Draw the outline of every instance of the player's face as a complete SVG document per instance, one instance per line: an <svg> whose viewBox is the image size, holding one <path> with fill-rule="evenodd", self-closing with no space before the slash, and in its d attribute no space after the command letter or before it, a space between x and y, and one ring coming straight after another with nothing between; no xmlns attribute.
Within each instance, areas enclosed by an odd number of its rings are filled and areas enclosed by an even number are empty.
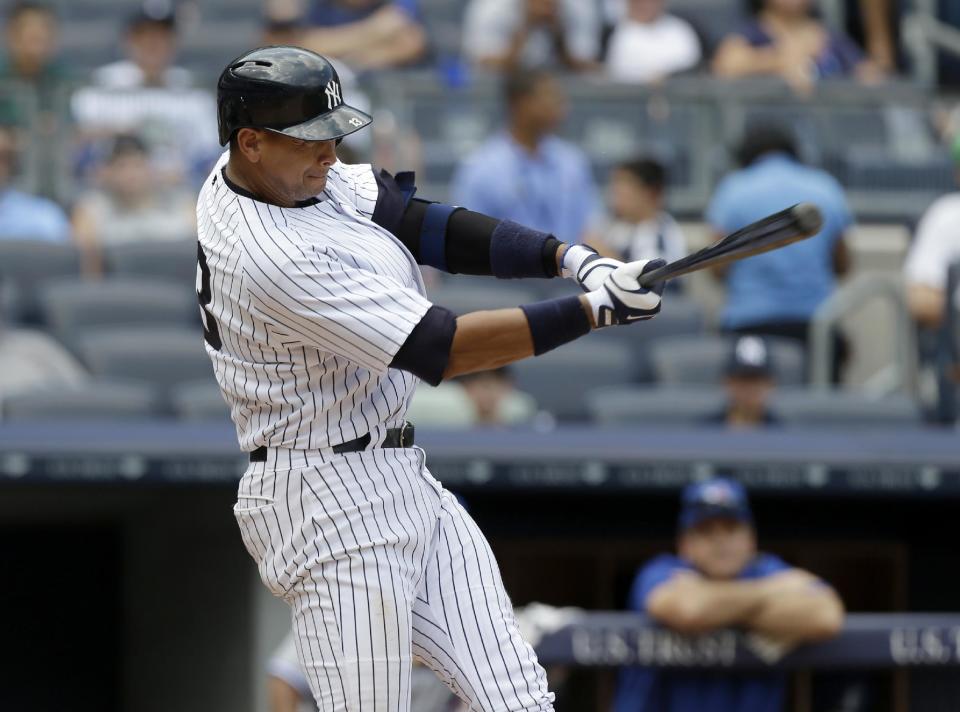
<svg viewBox="0 0 960 712"><path fill-rule="evenodd" d="M263 132L262 137L264 145L260 155L263 172L270 177L274 189L290 202L299 202L315 197L325 189L329 170L337 161L335 141L304 141L281 134L270 132Z"/></svg>
<svg viewBox="0 0 960 712"><path fill-rule="evenodd" d="M679 545L680 555L689 561L708 578L719 579L731 579L739 574L756 554L756 539L753 527L746 523L730 518L713 518L708 519L689 529L681 535Z"/></svg>

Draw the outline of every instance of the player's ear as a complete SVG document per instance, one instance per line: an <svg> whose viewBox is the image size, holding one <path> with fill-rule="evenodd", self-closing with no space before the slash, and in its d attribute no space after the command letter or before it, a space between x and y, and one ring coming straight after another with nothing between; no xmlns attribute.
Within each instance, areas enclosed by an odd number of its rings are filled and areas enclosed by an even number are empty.
<svg viewBox="0 0 960 712"><path fill-rule="evenodd" d="M263 142L261 132L255 129L247 128L242 128L237 131L236 138L237 146L246 159L252 163L259 163Z"/></svg>

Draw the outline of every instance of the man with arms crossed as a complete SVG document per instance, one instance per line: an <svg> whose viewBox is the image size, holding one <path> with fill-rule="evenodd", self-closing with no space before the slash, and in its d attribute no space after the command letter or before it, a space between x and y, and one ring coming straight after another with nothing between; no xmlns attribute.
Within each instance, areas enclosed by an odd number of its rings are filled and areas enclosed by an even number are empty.
<svg viewBox="0 0 960 712"><path fill-rule="evenodd" d="M688 486L683 493L678 528L678 555L662 555L649 562L637 575L630 594L629 608L645 613L676 631L693 635L727 627L742 627L758 633L782 647L836 636L842 626L844 611L841 601L831 588L808 572L791 567L775 556L758 551L753 519L744 488L733 480L717 478ZM658 671L646 668L630 668L623 671L613 711L617 712L782 712L786 680L783 673L738 675L725 671Z"/></svg>

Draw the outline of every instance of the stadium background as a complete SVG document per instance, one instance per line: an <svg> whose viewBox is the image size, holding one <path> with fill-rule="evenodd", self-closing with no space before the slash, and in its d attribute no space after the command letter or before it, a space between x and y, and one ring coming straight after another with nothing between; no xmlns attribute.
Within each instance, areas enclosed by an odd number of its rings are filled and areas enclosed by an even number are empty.
<svg viewBox="0 0 960 712"><path fill-rule="evenodd" d="M911 73L873 88L833 81L800 99L777 81L719 82L697 72L653 88L613 85L594 78L569 78L570 116L562 132L588 152L600 184L613 164L640 151L660 156L671 168L671 207L696 245L706 239L702 211L750 116L779 116L793 125L806 159L833 172L845 187L859 223L851 236L855 270L821 314L824 325L837 320L853 343L854 357L841 390L825 383L826 338L806 354L814 377L783 396L788 425L782 431L728 434L691 425L676 390L651 394L657 356L638 329L627 337L590 339L564 356L517 368L517 382L549 412L527 428L457 432L420 428L434 474L462 493L493 545L515 604L533 601L598 610L620 609L637 565L672 544L676 496L683 483L714 473L733 474L751 487L763 546L833 582L853 612L952 612L960 597L955 536L960 488L960 452L951 422L953 333L942 334L940 368L925 381L918 375L916 333L903 308L900 272L915 222L933 199L954 189L952 160L935 129L935 118L956 103L953 92L936 82L936 54L919 33ZM172 249L144 250L116 260L96 288L117 277L157 280L157 269L184 294L182 317L146 325L115 296L118 318L109 326L141 340L136 357L149 384L105 368L97 385L74 392L38 392L0 406L0 640L0 708L94 710L263 710L264 659L286 630L286 611L263 591L237 537L229 507L242 462L200 344L193 302L194 248L189 237ZM355 147L390 169L416 168L423 196L444 199L455 164L497 126L501 118L497 81L468 73L458 61L462 8L458 2L421 0L421 12L431 40L431 59L418 69L360 77L376 120L372 145ZM0 243L6 320L46 330L73 349L109 338L44 311L46 288L79 280L79 259L68 250ZM179 61L210 87L224 62L259 41L262 8L256 0L184 2ZM940 628L949 649L930 670L859 669L848 660L843 679L864 689L866 709L934 711L960 709L960 690L938 666L960 664L956 628ZM59 1L62 53L80 75L120 55L118 36L135 3L118 0ZM58 198L66 204L74 197L71 126L40 122L30 93L14 83L0 88L19 108L26 144L19 182L29 190L53 170ZM664 354L703 350L712 341L721 294L706 277L690 279L686 297L673 300L645 333L661 335ZM555 290L450 279L436 284L434 299L459 309L515 305ZM573 667L564 686L565 709L599 709L610 696L612 672ZM719 37L737 21L738 5L714 0L675 0L669 8L698 20L707 37ZM798 672L792 688L793 710L827 709L818 694L836 684L837 671ZM617 413L598 412L591 391L617 389L623 400ZM823 2L824 17L840 22L842 3ZM904 3L922 18L936 3ZM70 91L63 91L57 116L69 116ZM560 396L555 384L572 380L581 385ZM592 381L584 364L601 364Z"/></svg>

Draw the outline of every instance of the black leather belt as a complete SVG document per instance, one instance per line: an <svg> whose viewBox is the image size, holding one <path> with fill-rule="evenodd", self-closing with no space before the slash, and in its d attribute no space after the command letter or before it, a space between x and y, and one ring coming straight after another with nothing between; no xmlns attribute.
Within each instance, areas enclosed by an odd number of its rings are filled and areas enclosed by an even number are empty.
<svg viewBox="0 0 960 712"><path fill-rule="evenodd" d="M411 422L405 422L403 426L396 428L391 428L386 431L386 435L379 447L384 448L408 448L414 445L415 428ZM369 444L372 436L368 433L358 438L331 447L333 453L340 454L364 450ZM266 462L268 449L262 446L250 452L250 462Z"/></svg>

